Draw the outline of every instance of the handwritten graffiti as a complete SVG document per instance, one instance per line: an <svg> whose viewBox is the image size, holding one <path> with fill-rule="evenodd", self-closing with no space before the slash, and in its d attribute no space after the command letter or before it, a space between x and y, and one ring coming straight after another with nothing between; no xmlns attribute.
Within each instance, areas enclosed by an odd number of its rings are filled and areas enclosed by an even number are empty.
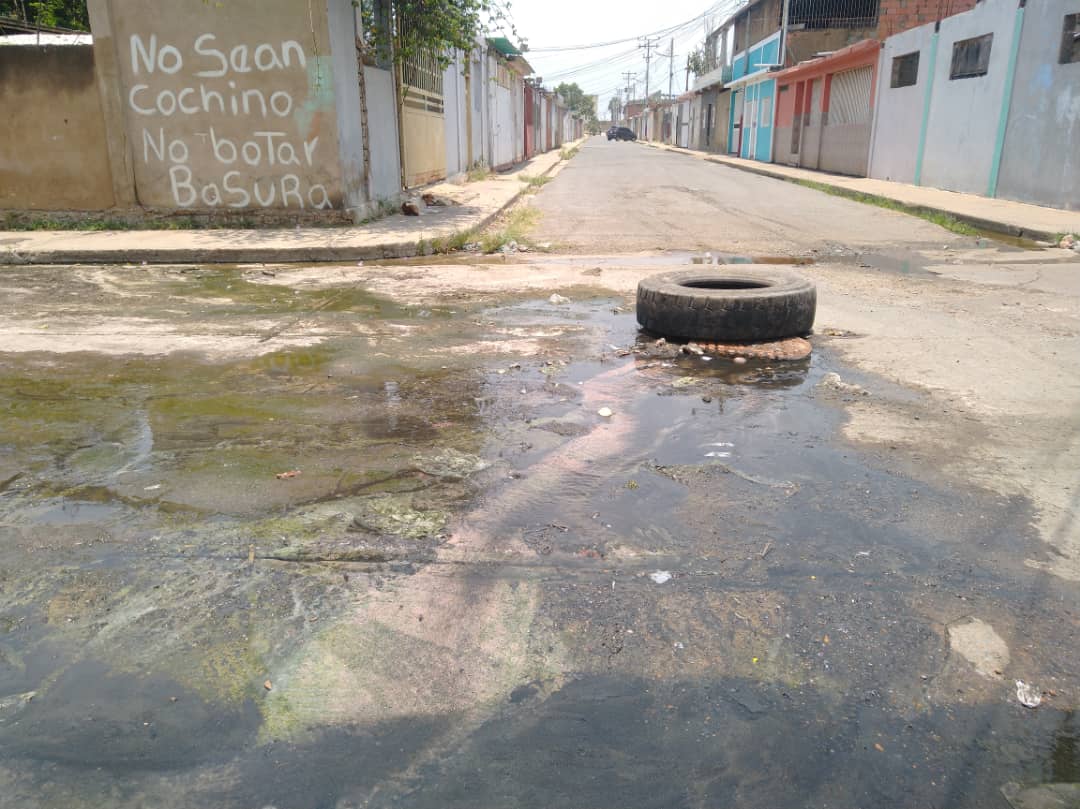
<svg viewBox="0 0 1080 809"><path fill-rule="evenodd" d="M249 207L332 208L333 203L325 185L308 179L318 174L319 164L316 154L321 137L298 131L297 119L307 99L293 97L298 77L306 81L308 58L298 40L286 39L276 43L223 44L215 34L207 33L195 37L189 49L159 40L157 35L130 35L130 81L126 102L135 122L142 122L140 158L145 166L166 172L172 201L179 208ZM272 87L273 74L282 75L283 84ZM238 130L247 130L247 134L236 136ZM248 86L255 79L260 86Z"/></svg>

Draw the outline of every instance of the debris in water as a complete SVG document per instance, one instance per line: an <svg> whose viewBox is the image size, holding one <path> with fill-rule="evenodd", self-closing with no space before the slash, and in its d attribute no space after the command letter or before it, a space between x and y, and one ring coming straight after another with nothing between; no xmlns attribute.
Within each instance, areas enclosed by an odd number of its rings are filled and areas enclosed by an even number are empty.
<svg viewBox="0 0 1080 809"><path fill-rule="evenodd" d="M268 678L264 683L263 685L264 689L268 691L272 690L273 686L271 681Z"/></svg>
<svg viewBox="0 0 1080 809"><path fill-rule="evenodd" d="M153 491L158 490L162 488L162 484L158 483L160 484L156 484L144 487L144 491Z"/></svg>
<svg viewBox="0 0 1080 809"><path fill-rule="evenodd" d="M598 415L604 418L609 418L613 416L613 412L610 408L606 407L601 407L597 412Z"/></svg>
<svg viewBox="0 0 1080 809"><path fill-rule="evenodd" d="M1036 708L1041 704L1042 698L1041 694L1036 687L1021 680L1015 680L1016 695L1019 702L1026 707L1031 708Z"/></svg>
<svg viewBox="0 0 1080 809"><path fill-rule="evenodd" d="M477 456L448 447L433 455L419 455L414 458L414 465L420 471L431 476L452 481L461 480L489 468L489 463Z"/></svg>
<svg viewBox="0 0 1080 809"><path fill-rule="evenodd" d="M672 578L672 574L667 571L658 570L648 575L649 577L655 584L664 584Z"/></svg>
<svg viewBox="0 0 1080 809"><path fill-rule="evenodd" d="M732 359L735 364L747 364L747 357L737 356Z"/></svg>
<svg viewBox="0 0 1080 809"><path fill-rule="evenodd" d="M289 479L297 477L301 474L301 470L291 470L286 472L278 473L274 476L279 480L284 479Z"/></svg>
<svg viewBox="0 0 1080 809"><path fill-rule="evenodd" d="M557 293L553 293L549 298L549 303L556 305L566 304L570 302L569 298L562 296Z"/></svg>
<svg viewBox="0 0 1080 809"><path fill-rule="evenodd" d="M831 390L841 393L850 394L869 395L868 391L856 384L844 382L838 373L830 372L825 374L815 387L818 389Z"/></svg>

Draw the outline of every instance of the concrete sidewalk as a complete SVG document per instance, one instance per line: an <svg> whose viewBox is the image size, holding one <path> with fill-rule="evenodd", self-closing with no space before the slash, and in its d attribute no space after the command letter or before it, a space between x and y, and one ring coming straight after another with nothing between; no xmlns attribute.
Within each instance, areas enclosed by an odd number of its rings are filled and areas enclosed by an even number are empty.
<svg viewBox="0 0 1080 809"><path fill-rule="evenodd" d="M866 195L896 202L919 212L928 212L945 214L979 229L994 233L1041 241L1052 241L1057 236L1068 233L1080 234L1080 213L1019 202L861 177L851 177L681 148L653 142L645 142L649 147L681 153L748 172L792 182L811 182L826 186L842 195Z"/></svg>
<svg viewBox="0 0 1080 809"><path fill-rule="evenodd" d="M395 214L365 225L351 227L276 229L122 230L118 231L0 231L0 264L225 263L352 261L416 256L421 250L421 242L452 236L461 232L485 227L527 190L529 178L553 173L562 163L559 148L535 157L509 172L462 185L446 183L423 189L454 202L446 206L422 206L420 217ZM579 143L569 143L563 148L571 148Z"/></svg>

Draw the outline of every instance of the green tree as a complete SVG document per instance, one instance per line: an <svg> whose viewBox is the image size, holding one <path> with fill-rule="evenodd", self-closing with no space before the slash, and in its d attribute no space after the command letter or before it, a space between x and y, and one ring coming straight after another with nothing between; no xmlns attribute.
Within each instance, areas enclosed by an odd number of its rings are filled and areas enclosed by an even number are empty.
<svg viewBox="0 0 1080 809"><path fill-rule="evenodd" d="M577 83L560 83L554 90L562 96L568 108L575 112L590 126L597 121L596 110L596 96L587 96Z"/></svg>
<svg viewBox="0 0 1080 809"><path fill-rule="evenodd" d="M0 17L8 17L39 25L83 31L89 30L86 0L0 0Z"/></svg>

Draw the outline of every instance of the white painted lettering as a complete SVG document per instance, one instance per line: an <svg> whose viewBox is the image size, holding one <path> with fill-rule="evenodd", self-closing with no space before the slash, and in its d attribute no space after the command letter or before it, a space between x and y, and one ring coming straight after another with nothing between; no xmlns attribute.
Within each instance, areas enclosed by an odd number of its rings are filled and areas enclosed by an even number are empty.
<svg viewBox="0 0 1080 809"><path fill-rule="evenodd" d="M238 195L238 199L228 203L230 207L237 208L247 207L250 203L251 199L250 194L242 188L230 185L232 178L241 178L239 171L229 171L224 175L223 182L224 190L228 193Z"/></svg>
<svg viewBox="0 0 1080 809"><path fill-rule="evenodd" d="M183 66L183 58L179 50L175 47L171 45L164 45L158 55L158 66L160 70L169 75L173 75L179 72ZM171 64L167 63L166 59L171 59Z"/></svg>
<svg viewBox="0 0 1080 809"><path fill-rule="evenodd" d="M191 171L186 165L171 166L169 173L170 183L174 201L178 207L188 208L197 201L198 195L194 187L191 183L192 176ZM181 192L187 194L186 200L181 198Z"/></svg>
<svg viewBox="0 0 1080 809"><path fill-rule="evenodd" d="M300 183L299 177L293 174L287 174L281 177L282 197L282 205L289 208L289 196L295 196L299 208L304 209L304 201L299 191Z"/></svg>
<svg viewBox="0 0 1080 809"><path fill-rule="evenodd" d="M183 140L175 139L170 142L168 149L169 157L172 162L178 164L184 164L188 162L189 152L187 145Z"/></svg>
<svg viewBox="0 0 1080 809"><path fill-rule="evenodd" d="M132 86L129 92L129 106L137 113L143 115L154 115L156 111L152 108L140 107L136 102L136 96L141 92L149 89L149 86L144 84L137 84Z"/></svg>
<svg viewBox="0 0 1080 809"><path fill-rule="evenodd" d="M237 45L231 49L229 58L231 67L235 72L242 73L252 72L248 62L248 45Z"/></svg>
<svg viewBox="0 0 1080 809"><path fill-rule="evenodd" d="M225 75L228 71L228 62L224 54L215 48L203 48L203 43L212 41L216 39L215 35L211 33L207 33L202 35L195 40L194 49L197 54L207 56L218 60L220 66L212 70L203 70L196 73L196 76L203 77L220 77Z"/></svg>
<svg viewBox="0 0 1080 809"><path fill-rule="evenodd" d="M238 156L238 151L234 142L225 138L217 138L212 126L210 129L210 137L215 158L220 162L225 164L230 165L236 161Z"/></svg>
<svg viewBox="0 0 1080 809"><path fill-rule="evenodd" d="M291 67L290 51L296 54L298 67L306 67L306 59L303 48L296 40L287 40L282 43L282 56L285 67Z"/></svg>
<svg viewBox="0 0 1080 809"><path fill-rule="evenodd" d="M281 138L285 137L287 133L278 131L255 131L253 134L256 138L265 137L266 141L265 148L269 165L274 165L275 161L274 157L275 153L275 149L274 138Z"/></svg>
<svg viewBox="0 0 1080 809"><path fill-rule="evenodd" d="M211 113L210 102L212 99L216 99L220 113L225 115L225 107L223 95L216 91L207 91L204 85L200 85L200 89L202 105L202 109L207 113Z"/></svg>
<svg viewBox="0 0 1080 809"><path fill-rule="evenodd" d="M202 188L201 197L204 204L211 207L216 207L220 205L222 201L219 189L215 183L210 183Z"/></svg>
<svg viewBox="0 0 1080 809"><path fill-rule="evenodd" d="M304 149L306 161L309 166L313 166L313 156L319 140L319 136L317 136L309 141L307 140L304 141Z"/></svg>
<svg viewBox="0 0 1080 809"><path fill-rule="evenodd" d="M309 190L308 198L311 205L315 208L320 210L325 209L331 209L333 206L329 198L328 192L322 184L317 184L312 186Z"/></svg>
<svg viewBox="0 0 1080 809"><path fill-rule="evenodd" d="M261 71L266 71L274 69L285 69L283 65L274 49L271 45L265 43L257 46L254 52L254 60L256 68Z"/></svg>
<svg viewBox="0 0 1080 809"><path fill-rule="evenodd" d="M194 89L190 87L186 87L181 90L177 96L177 100L180 111L188 115L196 114L201 110L196 106L186 106L184 100L186 95L194 95Z"/></svg>
<svg viewBox="0 0 1080 809"><path fill-rule="evenodd" d="M253 187L256 200L262 207L269 207L274 201L276 193L276 187L271 179L269 186L269 197L264 200L260 192L259 181L256 180Z"/></svg>
<svg viewBox="0 0 1080 809"><path fill-rule="evenodd" d="M241 151L244 162L251 166L258 166L262 158L260 145L254 141L247 141L241 146Z"/></svg>
<svg viewBox="0 0 1080 809"><path fill-rule="evenodd" d="M165 116L170 116L176 111L177 105L177 99L175 95L172 91L166 89L159 92L156 101L158 111Z"/></svg>
<svg viewBox="0 0 1080 809"><path fill-rule="evenodd" d="M139 35L132 35L130 40L132 68L133 74L138 75L140 71L140 61L143 68L149 73L153 73L155 68L157 41L156 35L150 35L149 51Z"/></svg>
<svg viewBox="0 0 1080 809"><path fill-rule="evenodd" d="M143 133L144 162L150 163L150 151L152 150L159 161L164 161L165 155L164 128L159 128L158 136L157 142L148 130L144 128Z"/></svg>
<svg viewBox="0 0 1080 809"><path fill-rule="evenodd" d="M267 117L267 105L266 100L262 92L256 89L244 90L242 95L243 109L245 115L251 115L251 108L249 104L249 98L253 97L258 101L261 108L261 114L263 118Z"/></svg>
<svg viewBox="0 0 1080 809"><path fill-rule="evenodd" d="M277 153L278 161L284 165L300 165L300 161L293 146L289 141L279 144Z"/></svg>
<svg viewBox="0 0 1080 809"><path fill-rule="evenodd" d="M270 105L275 114L281 117L286 117L291 114L293 107L293 101L292 97L289 93L282 91L275 91L270 98Z"/></svg>

